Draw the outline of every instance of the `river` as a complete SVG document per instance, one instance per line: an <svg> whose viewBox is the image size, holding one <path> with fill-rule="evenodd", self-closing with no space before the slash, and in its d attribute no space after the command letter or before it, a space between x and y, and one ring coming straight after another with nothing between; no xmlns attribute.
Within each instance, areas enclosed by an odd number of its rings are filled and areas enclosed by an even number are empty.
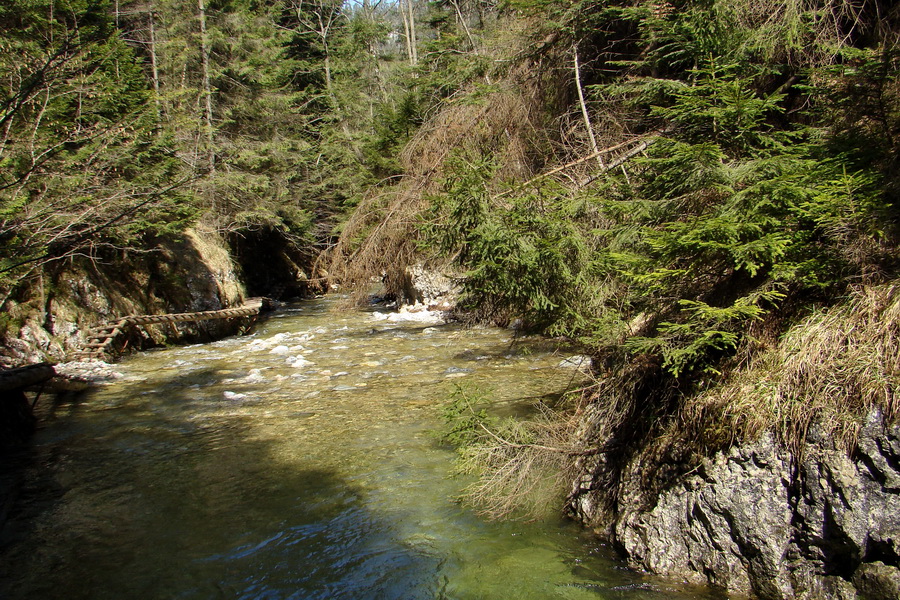
<svg viewBox="0 0 900 600"><path fill-rule="evenodd" d="M0 598L10 599L364 599L564 599L693 600L721 598L710 592L626 570L611 550L572 524L556 517L537 522L488 522L455 500L467 481L453 475L453 451L437 440L442 404L455 385L474 386L492 392L496 411L513 413L578 383L578 371L559 365L569 354L540 338L515 339L512 330L462 327L415 320L418 315L369 311L336 312L333 297L287 305L258 326L254 334L206 344L139 353L114 366L123 377L72 402L39 401L40 429L26 455L6 460L3 473L18 473L23 483L0 536Z"/></svg>

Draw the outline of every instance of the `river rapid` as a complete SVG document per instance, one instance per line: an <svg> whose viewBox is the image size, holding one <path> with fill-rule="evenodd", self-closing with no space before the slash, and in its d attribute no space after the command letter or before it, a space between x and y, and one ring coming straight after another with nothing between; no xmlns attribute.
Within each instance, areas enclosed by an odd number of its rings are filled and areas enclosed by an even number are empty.
<svg viewBox="0 0 900 600"><path fill-rule="evenodd" d="M20 491L0 534L0 598L12 599L331 599L563 599L694 600L719 598L715 593L628 571L609 549L571 523L555 518L533 523L484 521L456 500L467 480L453 476L453 451L437 440L442 405L457 384L492 392L495 412L515 413L580 383L582 375L564 360L572 354L544 339L515 337L511 330L445 325L424 314L334 310L334 297L284 306L248 335L207 344L134 354L114 367L123 377L72 402L39 401L40 428L29 451L3 463L3 475L21 479Z"/></svg>

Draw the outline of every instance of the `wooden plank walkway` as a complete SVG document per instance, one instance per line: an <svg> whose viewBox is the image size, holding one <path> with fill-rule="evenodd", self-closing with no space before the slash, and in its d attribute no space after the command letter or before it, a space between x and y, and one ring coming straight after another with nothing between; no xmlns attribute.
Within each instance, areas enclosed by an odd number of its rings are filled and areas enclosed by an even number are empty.
<svg viewBox="0 0 900 600"><path fill-rule="evenodd" d="M38 363L16 368L4 370L0 371L0 392L15 391L22 390L43 383L56 376L56 372L52 363Z"/></svg>
<svg viewBox="0 0 900 600"><path fill-rule="evenodd" d="M182 322L194 322L210 320L239 318L255 316L269 308L269 300L262 298L250 298L242 306L220 310L156 315L142 315L128 316L97 326L87 332L88 339L82 349L74 355L74 360L99 360L108 355L110 349L115 339L129 328L145 325Z"/></svg>
<svg viewBox="0 0 900 600"><path fill-rule="evenodd" d="M43 362L10 369L0 370L0 394L9 392L36 391L45 391L51 393L74 392L85 390L90 386L90 381L84 377L68 374L62 374L57 372L53 363Z"/></svg>

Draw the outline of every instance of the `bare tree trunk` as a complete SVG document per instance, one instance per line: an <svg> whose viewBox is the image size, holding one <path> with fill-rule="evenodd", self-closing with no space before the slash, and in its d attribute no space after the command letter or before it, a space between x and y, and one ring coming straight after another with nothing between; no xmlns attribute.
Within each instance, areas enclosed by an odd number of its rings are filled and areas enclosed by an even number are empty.
<svg viewBox="0 0 900 600"><path fill-rule="evenodd" d="M413 57L413 48L411 40L411 36L408 18L403 0L399 0L398 6L404 29L404 35L407 53L410 64L414 65L416 64Z"/></svg>
<svg viewBox="0 0 900 600"><path fill-rule="evenodd" d="M156 119L157 126L161 125L162 117L162 111L160 93L160 88L158 64L155 29L155 10L151 4L148 12L149 26L149 47L151 63L151 73L154 96Z"/></svg>
<svg viewBox="0 0 900 600"><path fill-rule="evenodd" d="M589 138L592 153L596 154L597 161L600 167L604 169L604 163L602 157L598 154L599 149L587 109L582 86L579 60L577 48L573 48L574 54L574 63L575 77L581 111Z"/></svg>
<svg viewBox="0 0 900 600"><path fill-rule="evenodd" d="M210 71L209 60L210 54L206 20L206 12L204 0L198 0L198 8L199 14L201 39L202 85L204 97L204 111L205 131L208 148L208 170L210 174L215 173L215 160L213 122L212 117L212 92L210 80Z"/></svg>
<svg viewBox="0 0 900 600"><path fill-rule="evenodd" d="M450 0L456 11L459 21L463 28L472 47L476 54L478 50L475 41L469 28L466 22L465 17L462 12L457 1L458 0Z"/></svg>
<svg viewBox="0 0 900 600"><path fill-rule="evenodd" d="M415 25L414 6L414 0L407 0L407 7L409 15L409 22L410 42L412 62L413 65L417 65L418 61L417 48L417 38Z"/></svg>

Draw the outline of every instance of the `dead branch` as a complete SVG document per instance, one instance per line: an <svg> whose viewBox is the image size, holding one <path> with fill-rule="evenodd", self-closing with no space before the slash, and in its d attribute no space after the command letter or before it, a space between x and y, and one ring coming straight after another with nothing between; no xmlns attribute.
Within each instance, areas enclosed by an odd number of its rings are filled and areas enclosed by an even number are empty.
<svg viewBox="0 0 900 600"><path fill-rule="evenodd" d="M629 159L643 151L650 145L655 142L655 138L665 133L665 131L657 131L638 138L628 140L610 147L598 150L587 155L534 177L515 187L493 196L492 200L498 199L525 188L537 182L604 155L627 147L637 141L637 145L613 161L605 165L595 173L589 181L595 180L599 175L619 166Z"/></svg>
<svg viewBox="0 0 900 600"><path fill-rule="evenodd" d="M503 439L489 429L484 424L480 423L478 425L494 439L505 447L521 449L532 449L541 450L573 456L589 456L599 454L605 452L598 448L586 450L579 450L553 447L537 444L522 444Z"/></svg>

